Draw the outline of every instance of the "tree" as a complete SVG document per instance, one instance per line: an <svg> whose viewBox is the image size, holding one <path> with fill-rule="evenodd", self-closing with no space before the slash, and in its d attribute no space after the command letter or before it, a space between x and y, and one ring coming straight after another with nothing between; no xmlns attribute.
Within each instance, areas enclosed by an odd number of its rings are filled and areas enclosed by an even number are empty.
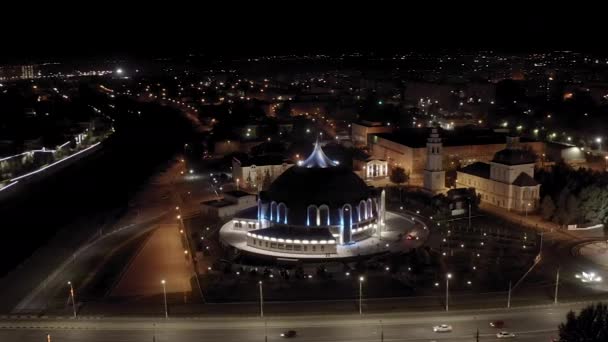
<svg viewBox="0 0 608 342"><path fill-rule="evenodd" d="M542 217L546 220L550 220L553 216L555 212L556 208L556 207L551 196L547 195L543 198L541 205L541 213Z"/></svg>
<svg viewBox="0 0 608 342"><path fill-rule="evenodd" d="M605 187L601 188L594 184L582 189L579 195L580 201L580 214L585 222L595 224L602 223L606 224L608 220L608 191Z"/></svg>
<svg viewBox="0 0 608 342"><path fill-rule="evenodd" d="M272 182L270 175L268 171L267 169L262 183L262 188L263 190L267 190L269 189Z"/></svg>
<svg viewBox="0 0 608 342"><path fill-rule="evenodd" d="M399 193L400 203L402 203L403 202L402 197L402 191L401 184L404 183L409 180L409 175L406 173L404 168L400 167L396 167L391 170L389 177L391 181L392 182L398 185L399 189Z"/></svg>
<svg viewBox="0 0 608 342"><path fill-rule="evenodd" d="M595 305L591 305L585 308L577 315L571 310L566 317L566 323L559 324L559 335L561 341L576 342L601 342L608 341L608 305L601 303Z"/></svg>
<svg viewBox="0 0 608 342"><path fill-rule="evenodd" d="M391 173L389 177L391 182L396 183L394 184L400 185L408 181L410 176L406 173L404 168L400 167L396 167L391 170Z"/></svg>

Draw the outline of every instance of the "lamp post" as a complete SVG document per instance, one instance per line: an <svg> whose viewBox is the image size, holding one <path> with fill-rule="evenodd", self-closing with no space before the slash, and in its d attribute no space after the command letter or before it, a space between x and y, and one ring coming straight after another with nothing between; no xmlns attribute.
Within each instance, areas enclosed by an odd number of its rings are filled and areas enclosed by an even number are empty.
<svg viewBox="0 0 608 342"><path fill-rule="evenodd" d="M362 315L362 285L365 279L362 275L360 278L359 276L359 314Z"/></svg>
<svg viewBox="0 0 608 342"><path fill-rule="evenodd" d="M531 205L531 204L532 203L528 202L525 207L525 215L526 219L528 215L528 211Z"/></svg>
<svg viewBox="0 0 608 342"><path fill-rule="evenodd" d="M511 305L511 297L512 283L510 280L509 283L508 295L507 302L507 308L509 309Z"/></svg>
<svg viewBox="0 0 608 342"><path fill-rule="evenodd" d="M259 281L259 289L260 307L260 317L262 317L264 316L263 307L263 292L262 281Z"/></svg>
<svg viewBox="0 0 608 342"><path fill-rule="evenodd" d="M449 311L449 281L452 277L451 273L447 273L446 276L446 300L445 307L446 311Z"/></svg>
<svg viewBox="0 0 608 342"><path fill-rule="evenodd" d="M598 144L598 151L601 151L602 149L602 139L601 137L597 137L596 140L596 141Z"/></svg>
<svg viewBox="0 0 608 342"><path fill-rule="evenodd" d="M558 302L558 296L559 278L559 273L560 269L558 265L556 276L555 292L554 297L554 304L557 304Z"/></svg>
<svg viewBox="0 0 608 342"><path fill-rule="evenodd" d="M76 318L77 316L75 304L75 295L72 283L70 282L72 281L68 281L68 284L70 288L70 297L72 302L73 312L73 317Z"/></svg>
<svg viewBox="0 0 608 342"><path fill-rule="evenodd" d="M163 289L164 304L165 314L165 319L168 319L168 308L167 303L166 286L166 281L163 279L161 282Z"/></svg>
<svg viewBox="0 0 608 342"><path fill-rule="evenodd" d="M468 209L468 230L466 231L470 231L471 229L471 202L469 201L471 201L469 198Z"/></svg>

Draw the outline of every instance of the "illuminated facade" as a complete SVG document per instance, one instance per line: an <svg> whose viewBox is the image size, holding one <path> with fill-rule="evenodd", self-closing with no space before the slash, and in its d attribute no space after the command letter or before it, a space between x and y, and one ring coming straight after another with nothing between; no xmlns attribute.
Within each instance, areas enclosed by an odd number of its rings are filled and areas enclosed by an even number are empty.
<svg viewBox="0 0 608 342"><path fill-rule="evenodd" d="M540 191L540 185L534 178L534 167L537 157L529 150L520 148L518 138L509 136L506 149L497 152L490 163L477 162L463 168L457 172L457 186L462 187L474 188L480 197L482 203L487 203L511 211L515 211L523 213L535 211L539 207Z"/></svg>
<svg viewBox="0 0 608 342"><path fill-rule="evenodd" d="M445 186L445 172L443 169L443 154L442 150L443 148L441 139L436 128L433 128L430 136L427 140L427 159L426 166L424 170L424 176L423 185L426 190L435 193L444 190Z"/></svg>
<svg viewBox="0 0 608 342"><path fill-rule="evenodd" d="M383 190L366 186L364 181L350 170L329 159L317 142L312 153L307 159L288 169L275 180L267 191L260 192L257 205L257 224L246 225L247 245L263 255L266 251L284 253L314 255L329 255L337 253L338 246L354 245L371 237L380 235L384 227L385 203L385 195ZM243 229L241 219L235 218L233 223L241 225L232 229Z"/></svg>

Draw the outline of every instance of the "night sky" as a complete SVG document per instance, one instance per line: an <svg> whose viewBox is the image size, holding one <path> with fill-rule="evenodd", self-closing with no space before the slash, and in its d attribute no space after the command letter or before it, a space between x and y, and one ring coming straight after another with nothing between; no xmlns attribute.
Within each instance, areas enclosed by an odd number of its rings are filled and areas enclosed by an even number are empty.
<svg viewBox="0 0 608 342"><path fill-rule="evenodd" d="M0 59L5 62L54 58L71 59L97 57L143 57L171 56L187 53L202 53L208 55L248 55L323 52L328 53L357 51L390 52L422 48L430 49L449 48L489 48L517 52L522 51L564 49L605 53L604 37L608 30L604 27L600 8L584 7L576 3L563 8L554 2L550 8L535 8L515 2L462 6L435 4L426 6L377 1L366 3L345 2L340 6L329 7L329 2L307 2L299 6L282 2L269 5L231 3L224 5L194 2L179 5L172 2L163 2L155 5L150 1L142 5L104 2L101 7L41 6L36 5L5 11L0 24L2 31L2 51Z"/></svg>

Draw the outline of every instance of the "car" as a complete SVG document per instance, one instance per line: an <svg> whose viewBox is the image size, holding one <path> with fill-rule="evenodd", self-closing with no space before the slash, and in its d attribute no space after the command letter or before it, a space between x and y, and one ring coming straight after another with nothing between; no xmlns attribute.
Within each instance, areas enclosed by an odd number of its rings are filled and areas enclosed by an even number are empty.
<svg viewBox="0 0 608 342"><path fill-rule="evenodd" d="M435 326L433 327L433 331L436 332L451 332L452 330L452 326L450 325L444 324L440 324L442 325Z"/></svg>
<svg viewBox="0 0 608 342"><path fill-rule="evenodd" d="M297 334L295 330L288 330L286 331L282 332L280 336L284 338L292 338L296 336Z"/></svg>
<svg viewBox="0 0 608 342"><path fill-rule="evenodd" d="M597 283L602 282L602 277L597 275L595 272L582 272L579 274L575 274L575 277L581 280L581 282L586 283Z"/></svg>
<svg viewBox="0 0 608 342"><path fill-rule="evenodd" d="M502 328L504 326L504 322L500 320L495 321L491 322L490 321L490 326L494 328Z"/></svg>
<svg viewBox="0 0 608 342"><path fill-rule="evenodd" d="M496 335L497 338L514 338L515 336L515 334L510 332L504 331L500 331L502 332L498 332Z"/></svg>

